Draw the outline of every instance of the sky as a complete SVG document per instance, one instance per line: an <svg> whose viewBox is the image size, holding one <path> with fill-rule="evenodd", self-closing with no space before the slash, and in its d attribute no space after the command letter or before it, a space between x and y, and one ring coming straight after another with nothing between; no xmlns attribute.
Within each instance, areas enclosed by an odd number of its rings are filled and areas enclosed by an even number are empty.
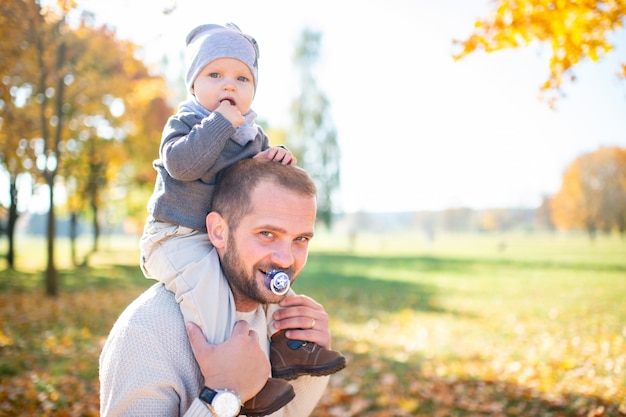
<svg viewBox="0 0 626 417"><path fill-rule="evenodd" d="M488 54L479 51L455 63L452 58L453 40L470 36L475 19L489 14L489 0L399 0L341 1L319 0L313 3L284 0L199 1L195 0L81 0L78 5L94 12L97 21L115 28L119 39L129 39L141 47L141 57L156 68L165 56L170 64L165 74L174 80L181 72L185 35L198 24L233 22L257 40L260 50L258 87L252 108L272 127L289 127L289 105L298 92L292 55L299 35L305 26L322 33L322 55L317 70L319 86L331 101L331 112L341 150L341 188L336 208L346 212L392 212L467 207L475 208L538 207L543 196L558 192L563 171L576 157L602 146L626 146L626 82L616 79L619 63L626 61L626 32L622 30L612 38L620 42L615 51L598 63L584 62L575 68L577 82L565 86L566 97L552 110L537 98L539 87L548 76L549 49L540 45ZM170 14L162 14L163 9L173 9Z"/></svg>

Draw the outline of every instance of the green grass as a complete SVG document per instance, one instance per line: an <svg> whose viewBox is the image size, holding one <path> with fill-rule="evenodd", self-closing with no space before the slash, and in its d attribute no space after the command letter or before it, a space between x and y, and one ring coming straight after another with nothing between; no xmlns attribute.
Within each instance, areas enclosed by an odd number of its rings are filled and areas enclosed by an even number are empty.
<svg viewBox="0 0 626 417"><path fill-rule="evenodd" d="M626 277L626 241L602 236L592 244L583 236L525 235L437 236L433 243L409 234L359 236L352 245L345 236L321 233L314 239L308 265L294 287L297 292L307 294L322 302L330 315L335 347L347 356L349 368L333 376L328 390L314 416L626 416ZM59 241L58 259L61 269L62 294L57 300L42 297L43 241L21 239L17 271L0 270L0 415L24 415L97 415L97 355L112 323L127 303L151 283L138 271L136 239L105 238L99 253L90 259L90 268L69 269L67 242Z"/></svg>
<svg viewBox="0 0 626 417"><path fill-rule="evenodd" d="M340 349L348 351L359 369L374 369L363 375L351 375L340 383L357 391L363 408L360 415L588 415L615 415L626 411L626 243L616 238L602 238L591 244L584 236L569 237L521 235L499 236L446 236L427 245L407 234L378 238L367 236L350 252L334 241L333 251L316 251L295 289L324 302L333 315L334 334ZM378 387L388 379L393 383L381 393ZM400 386L399 394L388 398L394 384Z"/></svg>

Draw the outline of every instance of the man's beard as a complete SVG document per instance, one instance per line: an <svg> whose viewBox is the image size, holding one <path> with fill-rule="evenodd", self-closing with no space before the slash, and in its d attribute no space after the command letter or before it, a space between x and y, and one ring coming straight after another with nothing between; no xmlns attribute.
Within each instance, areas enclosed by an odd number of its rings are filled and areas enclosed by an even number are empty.
<svg viewBox="0 0 626 417"><path fill-rule="evenodd" d="M232 290L247 298L252 301L264 304L276 303L286 297L284 296L278 296L271 294L258 284L256 278L256 272L260 269L267 271L273 268L271 265L264 267L258 265L254 265L251 271L247 271L239 255L237 247L233 238L229 234L227 248L221 261L221 267L230 285ZM291 270L284 271L293 279Z"/></svg>

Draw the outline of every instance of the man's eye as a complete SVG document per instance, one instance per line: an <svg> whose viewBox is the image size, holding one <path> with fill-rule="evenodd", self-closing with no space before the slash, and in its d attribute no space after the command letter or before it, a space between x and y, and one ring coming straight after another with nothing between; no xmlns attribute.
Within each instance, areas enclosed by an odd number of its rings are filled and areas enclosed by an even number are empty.
<svg viewBox="0 0 626 417"><path fill-rule="evenodd" d="M264 231L260 232L261 235L265 237L271 237L273 236L272 232L267 231Z"/></svg>
<svg viewBox="0 0 626 417"><path fill-rule="evenodd" d="M299 237L295 239L300 242L306 243L310 241L310 238L308 237Z"/></svg>

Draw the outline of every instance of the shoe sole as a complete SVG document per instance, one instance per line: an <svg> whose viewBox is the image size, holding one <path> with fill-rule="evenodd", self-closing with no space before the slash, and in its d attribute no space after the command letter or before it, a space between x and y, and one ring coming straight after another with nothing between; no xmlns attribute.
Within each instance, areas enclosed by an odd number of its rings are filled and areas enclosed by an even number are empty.
<svg viewBox="0 0 626 417"><path fill-rule="evenodd" d="M283 407L295 398L295 391L292 389L286 391L280 396L275 399L272 403L265 408L261 408L249 409L242 407L239 414L248 417L256 417L267 416L277 411Z"/></svg>
<svg viewBox="0 0 626 417"><path fill-rule="evenodd" d="M346 366L346 362L345 357L341 357L335 362L329 365L318 367L295 367L280 369L272 369L272 377L287 380L292 380L304 375L317 376L324 376L333 374L345 368Z"/></svg>

